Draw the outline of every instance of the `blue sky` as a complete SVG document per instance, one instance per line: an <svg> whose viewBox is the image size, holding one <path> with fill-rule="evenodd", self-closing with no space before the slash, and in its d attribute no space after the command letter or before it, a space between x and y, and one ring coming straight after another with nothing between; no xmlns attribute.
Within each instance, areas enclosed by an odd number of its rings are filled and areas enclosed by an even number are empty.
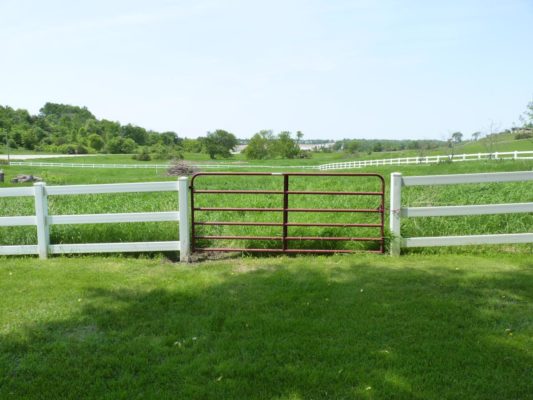
<svg viewBox="0 0 533 400"><path fill-rule="evenodd" d="M174 130L182 136L195 137L218 128L229 130L239 137L248 137L262 129L303 131L306 138L445 138L458 129L467 135L475 131L487 131L491 123L503 129L519 123L518 117L533 98L533 0L465 1L275 0L266 1L242 0L150 1L122 0L60 1L0 0L0 104L27 109L34 114L47 101L87 106L96 116L161 131Z"/></svg>

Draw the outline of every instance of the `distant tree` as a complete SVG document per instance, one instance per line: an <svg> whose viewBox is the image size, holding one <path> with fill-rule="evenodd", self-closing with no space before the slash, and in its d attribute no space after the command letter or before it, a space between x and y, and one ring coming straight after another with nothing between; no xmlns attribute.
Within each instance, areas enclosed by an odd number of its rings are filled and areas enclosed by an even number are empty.
<svg viewBox="0 0 533 400"><path fill-rule="evenodd" d="M357 153L360 149L360 142L356 140L350 140L344 143L344 150L348 153L353 154Z"/></svg>
<svg viewBox="0 0 533 400"><path fill-rule="evenodd" d="M297 142L298 146L300 142L304 135L301 131L297 131L296 134Z"/></svg>
<svg viewBox="0 0 533 400"><path fill-rule="evenodd" d="M272 131L268 130L262 130L252 136L243 152L248 159L259 159L257 160L265 159L273 157L272 146L274 139Z"/></svg>
<svg viewBox="0 0 533 400"><path fill-rule="evenodd" d="M106 148L109 153L114 154L130 154L135 152L137 145L133 139L129 138L125 139L121 137L117 137L111 139L107 144Z"/></svg>
<svg viewBox="0 0 533 400"><path fill-rule="evenodd" d="M300 149L298 145L295 140L291 138L291 133L287 131L284 131L279 133L276 139L274 146L276 155L280 156L281 158L288 159L292 159L298 156Z"/></svg>
<svg viewBox="0 0 533 400"><path fill-rule="evenodd" d="M487 152L492 153L495 151L495 147L497 140L497 132L499 132L500 128L500 124L493 121L491 121L486 135L483 141L484 146Z"/></svg>
<svg viewBox="0 0 533 400"><path fill-rule="evenodd" d="M183 149L185 152L196 153L201 153L203 148L202 141L196 139L192 139L184 138L182 142Z"/></svg>
<svg viewBox="0 0 533 400"><path fill-rule="evenodd" d="M477 131L473 133L472 134L472 139L475 141L477 141L481 135L481 132Z"/></svg>
<svg viewBox="0 0 533 400"><path fill-rule="evenodd" d="M384 149L383 143L381 142L375 142L372 148L373 153L374 152L382 152Z"/></svg>
<svg viewBox="0 0 533 400"><path fill-rule="evenodd" d="M531 123L532 121L533 123L533 101L532 101L528 103L526 110L526 115Z"/></svg>
<svg viewBox="0 0 533 400"><path fill-rule="evenodd" d="M133 139L129 138L128 138L124 140L121 147L121 152L126 154L130 154L134 152L135 152L136 148L137 148L137 144Z"/></svg>
<svg viewBox="0 0 533 400"><path fill-rule="evenodd" d="M225 158L231 157L231 152L235 147L238 143L237 138L233 134L228 132L224 130L219 129L212 132L208 132L207 136L202 140L204 147L206 151L209 155L211 159L215 159L218 156Z"/></svg>
<svg viewBox="0 0 533 400"><path fill-rule="evenodd" d="M127 139L132 139L136 144L141 145L146 145L148 138L148 133L144 128L128 124L129 125L122 126L120 132L121 136Z"/></svg>
<svg viewBox="0 0 533 400"><path fill-rule="evenodd" d="M33 150L38 143L39 141L37 137L36 133L34 129L28 129L23 132L22 135L21 140L22 138L22 144L24 148L29 150Z"/></svg>
<svg viewBox="0 0 533 400"><path fill-rule="evenodd" d="M451 135L451 139L452 139L454 143L460 143L462 142L463 134L460 132L455 132Z"/></svg>
<svg viewBox="0 0 533 400"><path fill-rule="evenodd" d="M101 136L95 133L89 135L87 139L89 147L97 151L101 151L104 147L105 145L104 141Z"/></svg>

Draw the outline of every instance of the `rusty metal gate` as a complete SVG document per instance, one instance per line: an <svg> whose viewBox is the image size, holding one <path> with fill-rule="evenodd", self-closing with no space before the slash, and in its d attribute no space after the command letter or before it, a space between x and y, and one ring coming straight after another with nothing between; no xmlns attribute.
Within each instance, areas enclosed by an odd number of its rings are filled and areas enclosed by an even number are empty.
<svg viewBox="0 0 533 400"><path fill-rule="evenodd" d="M362 250L366 252L384 253L384 211L385 181L381 175L372 173L278 173L256 172L200 172L192 176L190 186L191 191L192 245L192 251L213 252L256 252L279 253L352 253L357 251L344 249L290 248L289 242L298 241L340 241L371 242L375 243L374 249ZM352 177L356 180L361 177L374 178L378 179L379 190L373 191L314 191L290 190L290 177ZM379 204L376 208L289 208L289 196L296 195L339 196L377 196ZM194 187L197 180L206 176L213 176L220 177L220 182L224 182L222 178L237 176L247 177L262 176L283 177L283 187L278 190L206 189L198 189ZM281 195L281 207L256 208L252 207L199 207L195 205L198 196L211 195L221 195ZM291 227L371 228L375 228L379 233L371 237L345 236L289 236L287 230ZM276 236L209 235L197 235L197 228L201 226L245 226L280 227L280 234ZM377 215L376 221L371 223L364 223L352 222L353 218L348 218L349 222L337 223L289 222L291 213L344 213L350 217L363 213ZM230 221L198 220L198 214L207 215L211 212L235 212L236 216L246 212L253 212L282 213L282 222L249 222L236 220ZM236 247L200 247L199 242L203 240L216 241L222 240L253 241L277 241L281 242L279 247L258 248Z"/></svg>

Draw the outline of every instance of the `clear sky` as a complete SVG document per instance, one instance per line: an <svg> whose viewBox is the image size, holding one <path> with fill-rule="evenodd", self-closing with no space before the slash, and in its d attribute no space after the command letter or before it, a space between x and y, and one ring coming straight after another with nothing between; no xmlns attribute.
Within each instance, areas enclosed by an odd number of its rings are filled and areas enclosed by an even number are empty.
<svg viewBox="0 0 533 400"><path fill-rule="evenodd" d="M368 0L185 0L108 0L74 1L0 0L0 104L29 110L33 114L47 101L86 106L98 117L133 124L160 131L173 130L181 136L195 137L217 128L226 129L243 138L263 129L303 131L306 138L443 138L458 130L467 136L474 131L487 130L491 122L503 128L512 127L533 97L533 0L372 1Z"/></svg>

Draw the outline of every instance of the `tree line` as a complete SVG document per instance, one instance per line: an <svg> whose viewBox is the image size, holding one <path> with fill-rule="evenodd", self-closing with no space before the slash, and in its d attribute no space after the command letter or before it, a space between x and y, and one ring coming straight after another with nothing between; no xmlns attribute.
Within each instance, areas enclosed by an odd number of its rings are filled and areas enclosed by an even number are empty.
<svg viewBox="0 0 533 400"><path fill-rule="evenodd" d="M182 140L175 132L157 132L130 124L123 125L117 122L104 119L98 120L87 108L69 105L52 103L46 103L39 111L38 115L32 115L25 109L14 109L8 106L0 106L0 139L11 149L23 149L37 151L70 154L105 153L118 154L131 154L143 149L152 154L156 154L162 158L169 158L180 151Z"/></svg>
<svg viewBox="0 0 533 400"><path fill-rule="evenodd" d="M97 118L85 107L81 107L47 102L35 116L23 109L14 109L8 106L0 106L0 141L10 149L23 149L35 151L70 154L104 153L117 154L134 154L134 158L139 160L183 158L183 152L208 154L212 159L230 157L238 144L247 144L243 152L246 158L259 160L279 158L286 159L311 157L310 151L301 151L300 144L305 142L319 144L328 140L303 140L304 133L297 131L294 135L287 130L275 134L270 130L259 131L249 139L237 139L235 135L223 129L218 129L196 139L181 138L174 131L158 132L130 124L123 125L118 122ZM451 147L463 141L464 134L455 131L447 140L389 140L367 139L344 139L335 142L333 146L322 147L321 152L345 152L350 154L410 150L424 151L446 146ZM517 139L531 138L533 134L533 102L530 102L521 119L524 125L520 128L513 128ZM474 132L471 140L478 140L482 133Z"/></svg>
<svg viewBox="0 0 533 400"><path fill-rule="evenodd" d="M134 154L134 158L139 160L183 158L183 152L206 153L212 158L229 158L239 142L235 135L220 128L196 139L181 138L174 131L158 132L130 124L123 125L118 122L104 119L99 120L85 107L47 102L39 111L38 115L32 115L25 109L14 109L8 106L0 106L0 141L10 150L23 149L33 151L70 154L106 153L113 154ZM275 137L270 131L262 131L250 140L253 150L256 137L260 137L269 142L265 145L267 157L295 158L300 152L298 145L289 132L282 132ZM266 158L262 152L247 151L247 158ZM296 133L298 140L304 136L300 131Z"/></svg>

